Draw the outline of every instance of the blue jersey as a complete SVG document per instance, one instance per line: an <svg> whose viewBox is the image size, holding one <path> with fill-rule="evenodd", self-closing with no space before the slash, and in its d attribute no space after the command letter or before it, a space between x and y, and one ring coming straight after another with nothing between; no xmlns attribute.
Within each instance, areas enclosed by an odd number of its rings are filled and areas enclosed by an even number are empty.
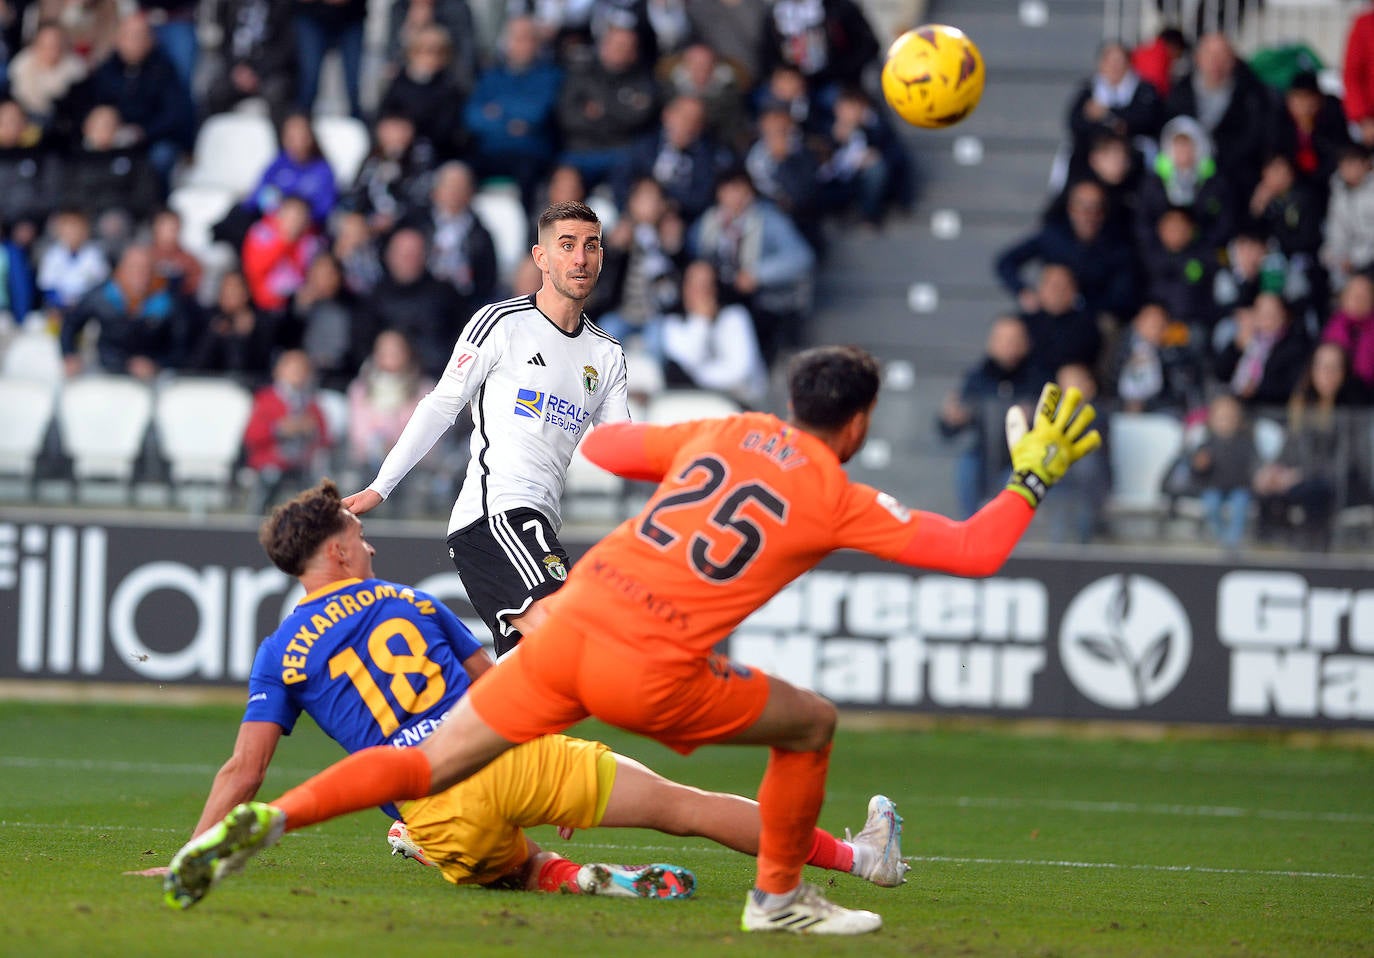
<svg viewBox="0 0 1374 958"><path fill-rule="evenodd" d="M462 662L482 647L465 625L439 601L413 589L377 579L347 579L307 595L257 651L249 683L249 698L243 721L272 721L289 734L302 710L349 753L377 745L411 746L420 743L432 732L464 694L471 683Z"/></svg>

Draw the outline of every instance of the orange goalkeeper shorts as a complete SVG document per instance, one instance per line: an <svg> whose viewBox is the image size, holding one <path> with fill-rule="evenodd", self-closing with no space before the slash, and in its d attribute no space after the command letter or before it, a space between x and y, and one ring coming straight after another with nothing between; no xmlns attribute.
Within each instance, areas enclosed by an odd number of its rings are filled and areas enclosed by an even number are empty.
<svg viewBox="0 0 1374 958"><path fill-rule="evenodd" d="M720 655L685 661L656 658L633 646L590 638L563 623L535 630L472 687L467 696L480 717L500 735L516 743L563 730L589 716L653 739L685 755L702 745L727 741L754 725L768 700L769 680L765 673L737 665Z"/></svg>

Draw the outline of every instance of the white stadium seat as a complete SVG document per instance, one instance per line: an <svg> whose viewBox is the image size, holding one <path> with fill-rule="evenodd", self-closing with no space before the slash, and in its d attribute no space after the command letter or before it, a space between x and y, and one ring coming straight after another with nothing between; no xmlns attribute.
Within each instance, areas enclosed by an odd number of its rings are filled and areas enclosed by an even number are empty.
<svg viewBox="0 0 1374 958"><path fill-rule="evenodd" d="M371 139L367 126L361 121L350 116L318 116L313 118L312 124L320 147L334 174L336 182L341 189L351 187L362 165L371 149Z"/></svg>
<svg viewBox="0 0 1374 958"><path fill-rule="evenodd" d="M739 412L741 407L733 399L712 391L689 389L675 389L662 392L649 398L647 408L646 418L649 423L660 424L673 424L698 419L724 417Z"/></svg>
<svg viewBox="0 0 1374 958"><path fill-rule="evenodd" d="M1160 524L1169 513L1170 503L1162 488L1164 476L1183 448L1184 426L1178 417L1167 413L1116 413L1110 416L1107 441L1114 483L1107 504L1107 515L1114 518L1143 517Z"/></svg>
<svg viewBox="0 0 1374 958"><path fill-rule="evenodd" d="M173 483L198 482L227 485L242 447L242 439L252 408L252 396L244 387L225 379L180 379L161 388L156 399L155 412L156 432L161 452L170 465Z"/></svg>
<svg viewBox="0 0 1374 958"><path fill-rule="evenodd" d="M44 382L0 377L0 409L4 410L5 426L0 432L0 474L19 477L26 481L32 480L36 463L52 420L57 396L51 386Z"/></svg>
<svg viewBox="0 0 1374 958"><path fill-rule="evenodd" d="M63 388L59 399L58 419L64 451L72 458L74 474L79 483L90 480L108 480L127 485L131 479L151 418L153 402L151 387L131 377L113 376L91 376L70 381Z"/></svg>
<svg viewBox="0 0 1374 958"><path fill-rule="evenodd" d="M228 212L237 201L232 190L224 186L210 185L183 185L170 193L168 204L182 219L180 238L182 245L195 256L202 259L215 244L211 230Z"/></svg>
<svg viewBox="0 0 1374 958"><path fill-rule="evenodd" d="M64 377L63 361L58 340L41 325L46 320L41 320L37 323L28 322L9 342L5 349L0 375L5 379L22 380L44 384L54 391L60 385Z"/></svg>
<svg viewBox="0 0 1374 958"><path fill-rule="evenodd" d="M242 112L231 112L212 115L201 125L194 148L192 163L183 185L216 186L229 189L235 197L245 196L257 183L261 175L279 151L276 133L270 120L265 117Z"/></svg>
<svg viewBox="0 0 1374 958"><path fill-rule="evenodd" d="M505 190L484 190L473 196L472 207L478 218L491 234L495 247L500 278L503 283L509 282L521 260L529 254L529 224L523 207L515 194Z"/></svg>

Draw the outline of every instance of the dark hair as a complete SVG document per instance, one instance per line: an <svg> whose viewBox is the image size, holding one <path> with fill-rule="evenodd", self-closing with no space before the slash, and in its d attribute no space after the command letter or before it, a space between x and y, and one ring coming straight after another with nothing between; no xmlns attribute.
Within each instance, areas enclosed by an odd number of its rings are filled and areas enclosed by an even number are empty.
<svg viewBox="0 0 1374 958"><path fill-rule="evenodd" d="M327 540L347 530L349 524L338 489L332 480L326 478L287 502L277 506L260 526L259 541L269 558L278 569L294 577L300 576L308 563Z"/></svg>
<svg viewBox="0 0 1374 958"><path fill-rule="evenodd" d="M876 398L880 379L879 367L873 356L858 346L819 346L802 352L790 362L788 370L788 385L793 415L800 425L821 430L840 428L857 413L869 408Z"/></svg>
<svg viewBox="0 0 1374 958"><path fill-rule="evenodd" d="M313 118L310 113L304 111L296 110L283 115L277 129L277 133L279 145L284 152L285 147L284 136L286 126L292 119L300 119L304 121L311 137L311 146L309 156L310 160L322 159L323 155L313 124Z"/></svg>
<svg viewBox="0 0 1374 958"><path fill-rule="evenodd" d="M1341 146L1338 152L1338 161L1343 161L1352 159L1366 162L1371 159L1371 150L1362 143L1353 141Z"/></svg>
<svg viewBox="0 0 1374 958"><path fill-rule="evenodd" d="M564 220L572 220L591 223L600 226L600 220L596 213L587 205L579 202L566 202L548 206L540 215L538 221L538 232L541 237L556 221Z"/></svg>

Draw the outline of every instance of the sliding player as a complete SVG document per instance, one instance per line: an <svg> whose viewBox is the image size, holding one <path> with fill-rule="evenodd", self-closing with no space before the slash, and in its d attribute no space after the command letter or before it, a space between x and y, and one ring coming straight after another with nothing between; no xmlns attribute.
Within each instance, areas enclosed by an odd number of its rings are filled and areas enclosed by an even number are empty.
<svg viewBox="0 0 1374 958"><path fill-rule="evenodd" d="M418 798L460 782L514 747L593 715L687 753L706 743L767 744L772 750L758 795L761 827L755 888L745 897L743 930L859 934L881 927L878 914L835 906L801 876L823 798L836 710L822 697L713 654L714 646L780 589L837 548L856 548L896 562L963 575L988 575L999 569L1029 524L1041 499L1072 463L1100 445L1091 410L1076 390L1045 386L1029 430L1018 408L1007 419L1014 471L1006 489L965 523L908 509L886 494L848 480L841 467L864 443L879 384L874 357L852 346L813 349L796 356L789 371L790 422L756 412L671 426L607 424L588 436L584 452L595 462L624 477L661 482L645 509L589 551L551 602L549 622L526 636L519 651L494 667L428 740L417 749L369 749L349 757L270 804L244 804L173 858L167 888L194 901L214 879L274 842L285 828L298 828L389 800Z"/></svg>

